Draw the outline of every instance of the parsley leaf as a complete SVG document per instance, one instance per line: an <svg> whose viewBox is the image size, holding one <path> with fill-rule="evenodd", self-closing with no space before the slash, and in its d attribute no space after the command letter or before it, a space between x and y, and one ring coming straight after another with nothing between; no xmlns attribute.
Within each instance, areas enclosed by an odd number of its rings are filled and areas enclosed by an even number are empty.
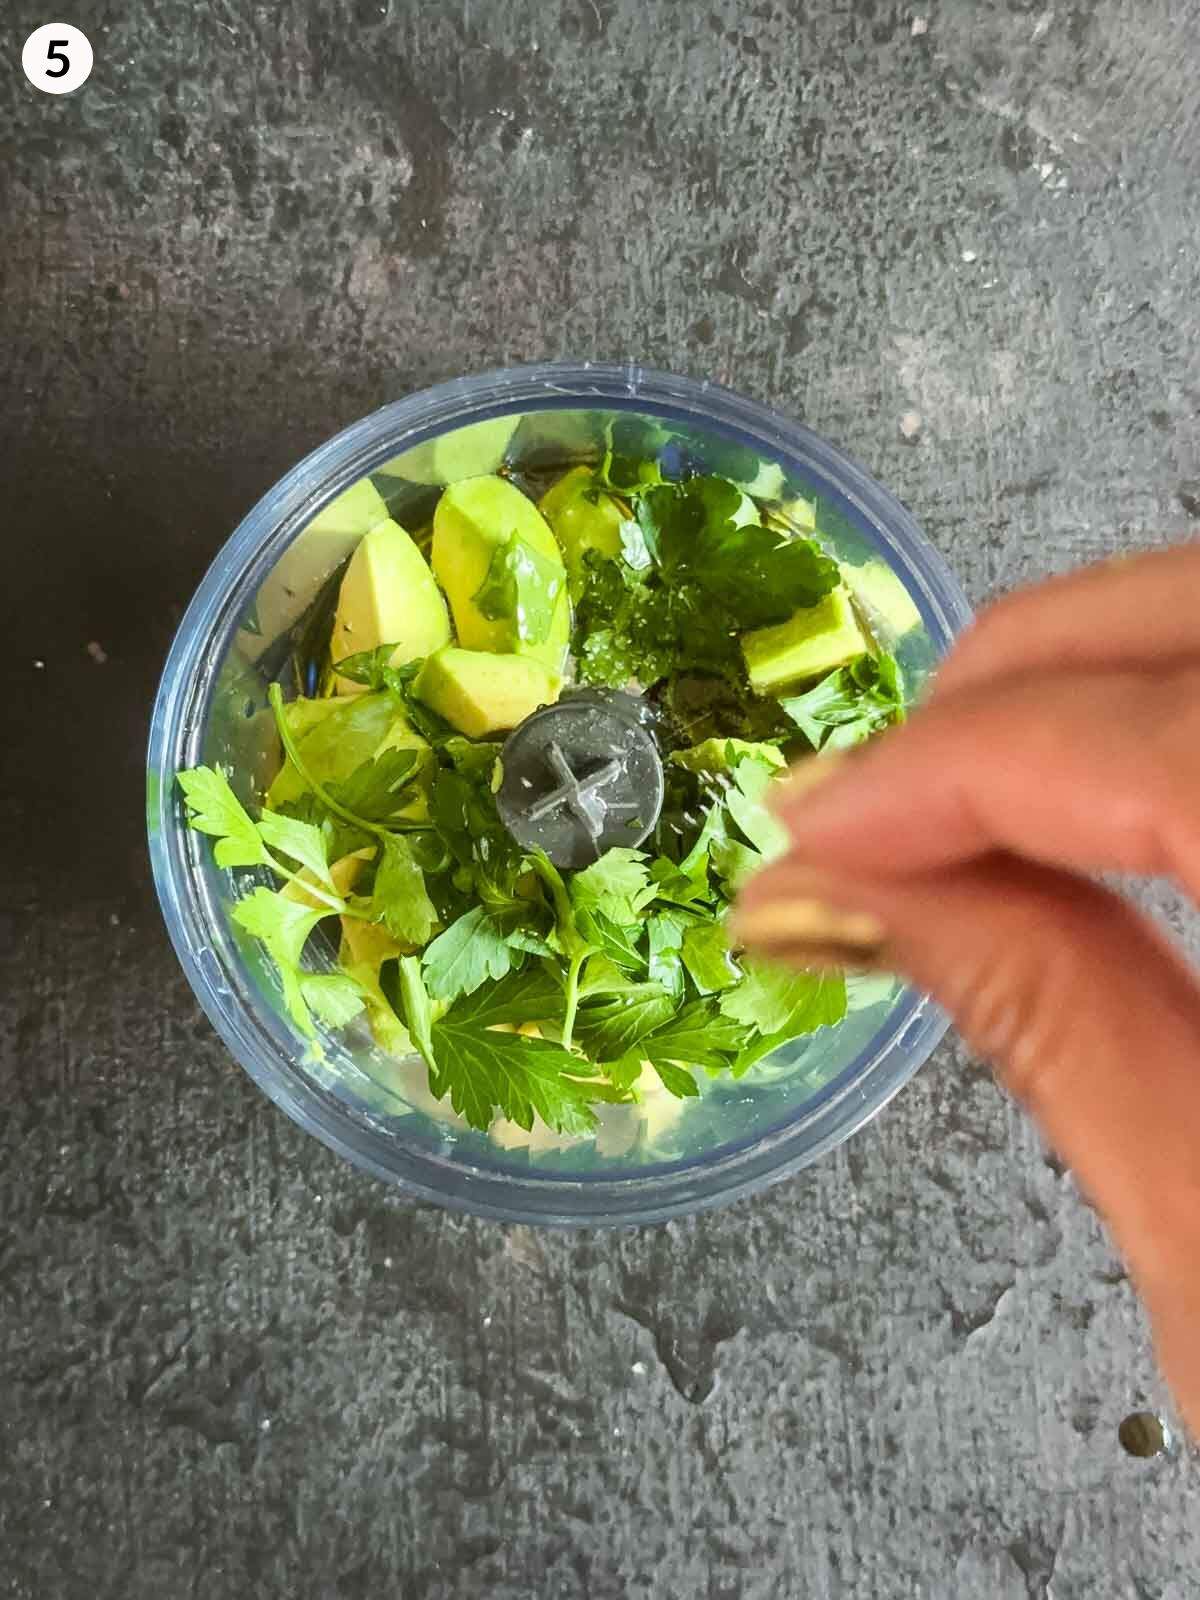
<svg viewBox="0 0 1200 1600"><path fill-rule="evenodd" d="M515 623L516 638L522 643L541 644L548 638L565 580L562 563L546 559L515 531L504 543L496 547L483 582L471 599L484 617L491 621L511 621Z"/></svg>
<svg viewBox="0 0 1200 1600"><path fill-rule="evenodd" d="M821 973L801 972L791 974L792 986L786 987L786 980L780 979L785 997L791 996L792 1006L781 1025L772 1031L763 1030L742 1048L732 1068L732 1075L738 1079L755 1064L780 1046L799 1036L813 1032L823 1026L833 1026L844 1018L847 1008L845 976L839 972L830 971ZM720 1003L726 1014L737 1020L729 1008L732 1003L738 1012L744 1009L734 997L740 994L740 987L721 997ZM778 1001L769 1011L764 1007L763 1020L778 1021L783 1001Z"/></svg>
<svg viewBox="0 0 1200 1600"><path fill-rule="evenodd" d="M719 1003L722 1014L762 1033L773 1033L783 1028L800 1007L807 1008L822 991L815 974L759 959L745 961L745 976L742 982L722 995Z"/></svg>
<svg viewBox="0 0 1200 1600"><path fill-rule="evenodd" d="M617 1061L628 1053L644 1036L670 1019L675 1010L675 998L658 983L629 983L623 987L585 999L579 1008L575 1032L593 1060L603 1062Z"/></svg>
<svg viewBox="0 0 1200 1600"><path fill-rule="evenodd" d="M304 974L300 965L303 948L313 930L322 919L331 914L327 908L316 908L260 886L234 904L230 914L234 921L263 944L279 972L286 1010L301 1031L311 1038L315 1033L303 985Z"/></svg>
<svg viewBox="0 0 1200 1600"><path fill-rule="evenodd" d="M424 975L430 993L435 999L450 1000L471 993L489 979L497 980L504 977L524 960L524 953L513 949L505 936L482 906L476 906L461 916L427 946L423 957Z"/></svg>
<svg viewBox="0 0 1200 1600"><path fill-rule="evenodd" d="M325 787L344 809L367 821L386 825L395 819L400 808L410 803L412 798L408 792L417 774L419 757L416 749L410 747L388 749L360 764L344 780L326 779Z"/></svg>
<svg viewBox="0 0 1200 1600"><path fill-rule="evenodd" d="M301 991L308 1006L331 1027L342 1027L364 1009L364 998L355 979L345 972L325 974L305 974L300 980Z"/></svg>
<svg viewBox="0 0 1200 1600"><path fill-rule="evenodd" d="M418 960L409 956L400 961L400 980L408 1027L430 1069L430 1089L438 1099L449 1093L453 1108L475 1128L486 1132L496 1111L528 1130L536 1114L558 1132L586 1133L596 1126L590 1100L620 1096L608 1085L586 1081L596 1074L595 1066L551 1042L493 1030L492 1022L513 1022L521 1005L539 1010L562 998L556 984L544 974L523 989L520 1001L513 981L503 980L482 993L461 999L436 1023Z"/></svg>
<svg viewBox="0 0 1200 1600"><path fill-rule="evenodd" d="M654 896L644 854L636 849L617 846L608 850L592 865L575 873L570 880L570 895L575 908L595 911L617 924L635 924L642 909Z"/></svg>
<svg viewBox="0 0 1200 1600"><path fill-rule="evenodd" d="M343 910L343 901L327 865L330 839L319 825L267 810L256 824L237 800L224 774L213 768L202 767L181 772L177 775L184 792L192 828L218 838L213 853L216 864L224 868L266 864L281 877L299 883L331 910ZM305 876L300 876L274 858L269 845L298 864Z"/></svg>
<svg viewBox="0 0 1200 1600"><path fill-rule="evenodd" d="M326 838L318 826L264 809L258 823L258 830L268 845L287 856L309 870L320 884L333 893L337 892L328 866Z"/></svg>
<svg viewBox="0 0 1200 1600"><path fill-rule="evenodd" d="M656 1030L640 1040L638 1047L642 1057L656 1066L663 1061L718 1070L729 1068L748 1035L746 1027L734 1019L721 1014L713 1000L697 1000L687 1004Z"/></svg>
<svg viewBox="0 0 1200 1600"><path fill-rule="evenodd" d="M881 729L904 720L906 699L899 667L894 657L886 654L875 657L865 654L847 666L831 672L803 694L782 699L780 705L816 750L847 748L865 741Z"/></svg>
<svg viewBox="0 0 1200 1600"><path fill-rule="evenodd" d="M695 1079L691 1072L671 1061L663 1060L650 1063L665 1087L676 1098L695 1097L699 1095L699 1089Z"/></svg>
<svg viewBox="0 0 1200 1600"><path fill-rule="evenodd" d="M517 856L516 848L500 821L487 776L482 773L470 778L457 771L442 770L437 775L430 793L430 819L457 861L462 865L473 868L486 862L490 873L495 874L505 862L513 862Z"/></svg>
<svg viewBox="0 0 1200 1600"><path fill-rule="evenodd" d="M481 1027L505 1023L519 1025L526 1022L549 1022L561 1015L564 1001L562 986L547 971L513 972L498 981L487 983L455 1002L447 1015L457 1022L471 1022Z"/></svg>
<svg viewBox="0 0 1200 1600"><path fill-rule="evenodd" d="M317 699L298 698L282 705L282 714L288 730L301 755L306 772L321 783L342 782L366 762L394 745L402 748L412 737L411 730L392 694L372 693L339 698ZM311 792L304 778L288 756L271 783L266 799L267 806L277 810Z"/></svg>
<svg viewBox="0 0 1200 1600"><path fill-rule="evenodd" d="M726 990L740 982L741 973L731 954L730 947L724 926L716 921L692 922L684 932L681 954L683 963L697 990L704 995Z"/></svg>
<svg viewBox="0 0 1200 1600"><path fill-rule="evenodd" d="M695 585L717 600L739 628L754 628L784 621L799 609L814 605L841 581L837 564L813 541L740 521L745 498L741 490L725 479L708 476L650 489L639 498L638 519L648 546L668 580Z"/></svg>
<svg viewBox="0 0 1200 1600"><path fill-rule="evenodd" d="M621 494L634 494L648 485L663 482L657 456L671 436L662 424L635 416L622 416L614 419L605 428L605 451L596 475L598 484Z"/></svg>
<svg viewBox="0 0 1200 1600"><path fill-rule="evenodd" d="M400 835L386 834L382 841L382 857L375 878L371 907L372 915L382 920L393 937L405 944L420 946L426 943L438 919L436 910L426 891L424 875L408 839Z"/></svg>
<svg viewBox="0 0 1200 1600"><path fill-rule="evenodd" d="M580 962L593 952L594 947L582 933L575 915L574 903L562 876L542 850L535 850L530 854L529 863L549 891L555 918L555 937L562 953L573 962Z"/></svg>
<svg viewBox="0 0 1200 1600"><path fill-rule="evenodd" d="M363 685L374 691L388 691L393 705L398 702L409 724L435 748L439 748L449 740L460 737L447 721L416 698L412 691L412 686L425 658L414 659L396 667L390 666L391 658L396 652L397 644L382 644L377 649L357 653L338 661L336 668L338 676Z"/></svg>
<svg viewBox="0 0 1200 1600"><path fill-rule="evenodd" d="M655 886L655 898L679 906L700 909L699 904L710 896L711 892L708 876L708 849L713 834L702 831L700 837L681 863L676 864L666 857L658 857L653 863L650 870Z"/></svg>
<svg viewBox="0 0 1200 1600"><path fill-rule="evenodd" d="M449 1093L452 1107L475 1128L486 1132L496 1111L528 1131L536 1114L556 1132L584 1135L597 1125L590 1101L603 1097L603 1086L585 1081L595 1070L592 1064L549 1041L500 1032L459 1022L450 1013L432 1027L432 1044L438 1066L430 1074L430 1088L438 1099Z"/></svg>
<svg viewBox="0 0 1200 1600"><path fill-rule="evenodd" d="M763 798L772 779L772 769L759 761L747 758L738 762L733 771L734 784L725 796L725 806L740 830L759 853L769 861L786 851L788 843L787 829L765 806Z"/></svg>
<svg viewBox="0 0 1200 1600"><path fill-rule="evenodd" d="M640 525L636 520L625 518L620 525L619 534L621 557L625 564L635 573L643 573L653 564L653 557Z"/></svg>
<svg viewBox="0 0 1200 1600"><path fill-rule="evenodd" d="M688 919L671 912L664 911L654 915L648 922L648 978L659 984L677 1000L682 999L685 984L682 954L685 930Z"/></svg>
<svg viewBox="0 0 1200 1600"><path fill-rule="evenodd" d="M396 644L382 644L374 649L353 654L337 661L337 675L376 691L385 688L385 675L389 668L391 659L397 648Z"/></svg>
<svg viewBox="0 0 1200 1600"><path fill-rule="evenodd" d="M638 947L643 927L638 923L618 925L601 911L583 907L576 910L575 922L582 937L618 967L627 971L636 971L645 965L645 958Z"/></svg>
<svg viewBox="0 0 1200 1600"><path fill-rule="evenodd" d="M218 838L213 854L216 864L223 868L264 864L268 858L260 835L253 821L238 800L223 772L212 767L200 767L178 772L177 777L190 813L189 822L192 828Z"/></svg>
<svg viewBox="0 0 1200 1600"><path fill-rule="evenodd" d="M430 1071L431 1077L437 1066L432 1036L433 1008L422 976L421 963L416 957L408 956L399 958L398 967L400 995L408 1032Z"/></svg>

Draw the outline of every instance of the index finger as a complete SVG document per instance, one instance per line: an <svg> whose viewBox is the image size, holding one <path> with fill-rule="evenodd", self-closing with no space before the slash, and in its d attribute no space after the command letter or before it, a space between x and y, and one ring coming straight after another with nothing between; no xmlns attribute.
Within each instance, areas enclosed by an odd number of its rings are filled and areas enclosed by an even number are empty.
<svg viewBox="0 0 1200 1600"><path fill-rule="evenodd" d="M1051 579L1008 596L983 611L938 672L933 699L1005 676L1080 668L1160 667L1200 658L1200 614L1191 599L1200 591L1200 541L1168 549L1124 556Z"/></svg>
<svg viewBox="0 0 1200 1600"><path fill-rule="evenodd" d="M1200 897L1200 669L1199 665L1178 673L1086 672L1010 679L938 699L904 726L839 761L826 756L811 758L780 784L773 804L791 832L795 858L868 874L905 875L936 870L999 850L1077 871L1108 870L1173 875Z"/></svg>

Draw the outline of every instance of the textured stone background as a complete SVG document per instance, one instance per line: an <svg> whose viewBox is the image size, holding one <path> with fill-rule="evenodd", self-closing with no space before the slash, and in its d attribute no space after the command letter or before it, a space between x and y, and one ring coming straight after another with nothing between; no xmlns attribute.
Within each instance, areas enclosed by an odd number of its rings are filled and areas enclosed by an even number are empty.
<svg viewBox="0 0 1200 1600"><path fill-rule="evenodd" d="M200 572L243 511L298 455L380 402L459 371L547 356L633 357L727 380L840 440L909 502L975 597L1099 553L1179 535L1200 512L1200 120L1198 0L699 0L284 0L75 0L68 13L96 48L92 80L68 100L38 95L18 71L20 43L55 7L9 0L0 21L0 449L5 580L0 1023L0 1594L28 1600L267 1596L634 1600L1185 1600L1200 1593L1200 1457L1127 1458L1116 1426L1134 1406L1167 1407L1137 1303L1092 1214L985 1072L949 1045L876 1125L812 1173L727 1213L625 1236L535 1235L415 1208L338 1163L261 1099L216 1043L175 969L151 894L141 832L141 756L148 703L173 626ZM915 445L897 427L908 410L923 418Z"/></svg>

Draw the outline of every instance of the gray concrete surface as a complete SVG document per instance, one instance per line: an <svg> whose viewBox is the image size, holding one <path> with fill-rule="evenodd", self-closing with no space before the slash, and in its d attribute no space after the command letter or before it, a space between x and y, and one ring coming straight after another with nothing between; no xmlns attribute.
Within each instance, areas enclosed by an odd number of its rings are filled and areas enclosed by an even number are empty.
<svg viewBox="0 0 1200 1600"><path fill-rule="evenodd" d="M298 455L380 402L452 373L541 356L631 357L726 380L838 439L905 498L976 598L1090 556L1178 536L1200 512L1200 110L1196 0L757 0L552 0L76 1L69 13L96 47L91 82L62 102L34 93L17 68L21 41L56 8L10 0L0 21L0 449L5 556L0 1035L0 1594L30 1600L285 1597L536 1600L1185 1600L1200 1593L1200 1462L1194 1452L1134 1461L1117 1444L1119 1420L1140 1405L1169 1411L1134 1296L1093 1215L986 1073L949 1045L871 1129L807 1176L720 1215L624 1236L534 1235L416 1208L339 1164L262 1100L218 1046L175 969L151 895L140 824L142 731L162 654L195 580L242 512Z"/></svg>

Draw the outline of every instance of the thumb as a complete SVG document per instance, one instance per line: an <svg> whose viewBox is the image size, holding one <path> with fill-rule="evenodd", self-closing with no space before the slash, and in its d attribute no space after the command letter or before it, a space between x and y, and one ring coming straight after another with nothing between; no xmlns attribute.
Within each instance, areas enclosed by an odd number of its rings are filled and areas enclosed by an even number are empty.
<svg viewBox="0 0 1200 1600"><path fill-rule="evenodd" d="M969 1045L995 1063L1004 1081L1028 1107L1107 1219L1156 1320L1161 1356L1193 1428L1200 1430L1200 1002L1200 990L1190 969L1148 920L1119 897L1068 873L997 854L910 878L856 878L785 857L751 881L743 892L735 929L747 947L802 964L833 962L902 971L951 1011Z"/></svg>

